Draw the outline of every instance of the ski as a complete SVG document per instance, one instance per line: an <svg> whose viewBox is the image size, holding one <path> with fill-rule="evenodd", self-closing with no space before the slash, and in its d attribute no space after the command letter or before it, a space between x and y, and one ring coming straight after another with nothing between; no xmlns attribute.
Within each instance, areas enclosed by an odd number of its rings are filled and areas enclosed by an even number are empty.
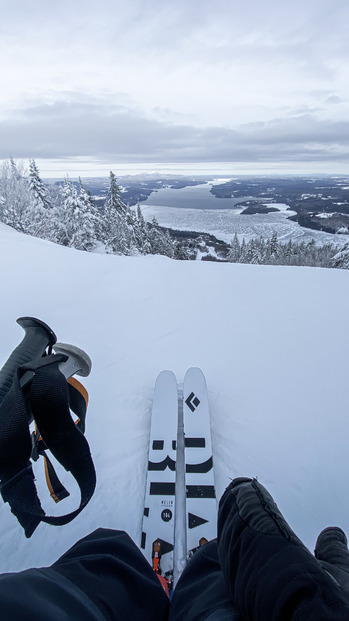
<svg viewBox="0 0 349 621"><path fill-rule="evenodd" d="M160 373L155 384L152 407L149 452L141 545L143 553L159 577L165 577L170 587L173 579L173 561L174 539L176 460L177 428L178 412L178 392L176 379L173 373L165 370Z"/></svg>
<svg viewBox="0 0 349 621"><path fill-rule="evenodd" d="M187 372L184 379L183 394L183 412L185 465L187 548L187 560L191 557L199 546L216 537L216 526L217 512L212 452L209 405L205 377L200 368L192 367Z"/></svg>
<svg viewBox="0 0 349 621"><path fill-rule="evenodd" d="M141 550L162 582L166 578L169 589L177 581L186 563L200 546L216 537L216 501L213 466L209 406L205 377L199 368L189 368L185 376L183 387L183 398L178 409L178 390L175 375L170 371L161 371L155 384L152 408L148 464L141 545Z"/></svg>

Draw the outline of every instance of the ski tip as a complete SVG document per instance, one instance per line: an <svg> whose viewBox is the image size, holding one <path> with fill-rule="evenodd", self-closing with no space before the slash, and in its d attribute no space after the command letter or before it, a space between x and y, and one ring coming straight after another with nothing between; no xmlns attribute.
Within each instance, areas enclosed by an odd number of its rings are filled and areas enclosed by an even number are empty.
<svg viewBox="0 0 349 621"><path fill-rule="evenodd" d="M175 379L175 375L172 370L167 369L163 369L165 370L160 371L157 377L157 378L164 377L174 377Z"/></svg>
<svg viewBox="0 0 349 621"><path fill-rule="evenodd" d="M194 384L199 384L203 387L206 387L206 379L204 374L201 368L199 367L190 367L186 372L184 377L184 381L183 384L186 385L196 383Z"/></svg>
<svg viewBox="0 0 349 621"><path fill-rule="evenodd" d="M185 375L199 375L204 377L204 374L201 368L200 367L196 367L192 366L194 367L189 367Z"/></svg>
<svg viewBox="0 0 349 621"><path fill-rule="evenodd" d="M162 370L158 375L156 379L155 386L164 386L169 387L171 386L176 388L177 391L177 382L175 374L172 371L168 370Z"/></svg>

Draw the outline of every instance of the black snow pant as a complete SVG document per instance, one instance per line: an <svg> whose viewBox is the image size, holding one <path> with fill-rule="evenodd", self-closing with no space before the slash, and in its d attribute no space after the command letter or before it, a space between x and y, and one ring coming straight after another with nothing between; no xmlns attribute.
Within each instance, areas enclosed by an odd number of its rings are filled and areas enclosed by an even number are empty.
<svg viewBox="0 0 349 621"><path fill-rule="evenodd" d="M99 529L79 541L49 568L34 569L12 574L0 575L0 618L9 621L76 621L167 621L169 617L170 601L154 572L139 549L125 532L106 529ZM235 619L233 606L227 593L219 565L216 541L212 541L198 551L188 565L172 599L170 621L198 620L223 621Z"/></svg>
<svg viewBox="0 0 349 621"><path fill-rule="evenodd" d="M83 621L307 621L349 621L349 606L346 590L349 571L349 558L344 534L338 529L329 529L319 537L315 559L288 526L268 492L257 481L249 479L235 479L221 498L218 517L218 538L201 547L189 562L175 589L171 604L157 577L142 554L125 532L100 529L79 541L49 568L33 569L15 574L0 575L0 618L9 621ZM335 563L339 571L332 571Z"/></svg>

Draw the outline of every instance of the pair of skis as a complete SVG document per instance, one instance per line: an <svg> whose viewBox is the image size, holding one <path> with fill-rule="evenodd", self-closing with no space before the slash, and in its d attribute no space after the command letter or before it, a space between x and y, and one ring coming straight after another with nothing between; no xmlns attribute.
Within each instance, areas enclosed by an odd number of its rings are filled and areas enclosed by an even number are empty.
<svg viewBox="0 0 349 621"><path fill-rule="evenodd" d="M184 567L197 548L216 536L216 505L212 453L209 406L205 379L201 369L193 367L188 370L184 379L183 394L179 396L176 378L171 371L162 371L156 381L153 400L148 464L141 548L156 573L166 579L169 585L177 581Z"/></svg>

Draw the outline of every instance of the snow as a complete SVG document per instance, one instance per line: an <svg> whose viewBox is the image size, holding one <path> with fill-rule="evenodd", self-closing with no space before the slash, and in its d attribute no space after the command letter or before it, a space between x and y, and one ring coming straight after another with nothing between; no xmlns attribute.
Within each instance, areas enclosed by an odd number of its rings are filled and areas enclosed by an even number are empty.
<svg viewBox="0 0 349 621"><path fill-rule="evenodd" d="M88 507L70 524L61 528L41 524L29 541L5 504L0 503L0 571L12 571L50 564L78 539L99 526L126 529L136 542L140 542L152 393L157 374L163 369L173 370L181 386L187 368L199 365L206 375L212 419L212 436L218 497L234 476L255 476L269 489L289 523L311 550L318 534L326 525L338 525L349 533L349 518L347 494L349 421L348 372L349 332L346 328L349 311L349 271L302 268L177 261L158 256L125 257L86 253L26 236L0 224L0 259L2 267L2 285L0 361L2 365L24 334L14 319L26 315L37 316L51 326L61 341L83 347L94 361L91 375L83 381L91 396L87 420L87 435L97 471L97 489ZM64 514L79 505L79 492L68 474L63 471L62 480L73 495L54 507L44 484L43 463L36 463L37 486L47 513Z"/></svg>
<svg viewBox="0 0 349 621"><path fill-rule="evenodd" d="M341 227L335 232L338 234L348 234L349 232L347 227Z"/></svg>

